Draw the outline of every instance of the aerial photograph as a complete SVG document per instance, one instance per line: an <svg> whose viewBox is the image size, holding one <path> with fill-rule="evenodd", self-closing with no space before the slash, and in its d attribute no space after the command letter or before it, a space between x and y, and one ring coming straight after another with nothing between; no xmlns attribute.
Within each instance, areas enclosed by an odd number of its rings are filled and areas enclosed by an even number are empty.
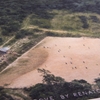
<svg viewBox="0 0 100 100"><path fill-rule="evenodd" d="M0 100L100 100L100 0L0 0Z"/></svg>

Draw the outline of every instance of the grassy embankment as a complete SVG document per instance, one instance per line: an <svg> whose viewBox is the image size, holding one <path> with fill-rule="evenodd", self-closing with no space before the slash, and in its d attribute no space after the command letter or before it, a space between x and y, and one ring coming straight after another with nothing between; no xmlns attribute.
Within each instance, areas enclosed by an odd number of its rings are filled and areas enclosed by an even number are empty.
<svg viewBox="0 0 100 100"><path fill-rule="evenodd" d="M25 29L31 29L31 30L35 28L36 29L41 30L46 32L50 32L52 33L48 35L55 36L67 36L71 37L69 36L75 37L73 36L77 37L81 36L94 37L100 37L100 28L99 30L100 24L100 16L99 14L91 13L72 13L68 11L58 10L54 10L50 12L47 13L49 14L43 14L45 15L41 17L41 16L35 14L29 15L23 22L23 26L21 26Z"/></svg>
<svg viewBox="0 0 100 100"><path fill-rule="evenodd" d="M20 54L20 55L27 51L28 50L46 36L52 36L69 37L79 37L83 36L90 37L94 37L99 38L100 36L100 28L99 30L100 24L100 16L99 14L91 13L81 13L77 12L77 13L72 12L63 10L51 10L53 11L44 12L44 11L38 14L34 13L31 14L24 19L19 30L15 33L14 34L12 39L12 35L10 36L3 36L1 33L1 36L3 40L3 42L1 42L1 46L9 46L13 49L13 48L15 49L14 51ZM8 59L8 64L5 64L5 62L2 64L0 66L4 66L7 65L16 59L17 58L12 59L10 59L14 57L12 57ZM23 41L25 42L22 42Z"/></svg>

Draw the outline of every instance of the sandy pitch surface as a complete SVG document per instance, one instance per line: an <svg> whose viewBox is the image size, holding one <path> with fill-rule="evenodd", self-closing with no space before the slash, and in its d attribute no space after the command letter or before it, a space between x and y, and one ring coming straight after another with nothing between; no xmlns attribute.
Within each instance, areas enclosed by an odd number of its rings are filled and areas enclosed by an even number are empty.
<svg viewBox="0 0 100 100"><path fill-rule="evenodd" d="M92 83L94 82L94 79L99 77L100 75L100 39L88 38L67 38L51 37L47 37L43 40L37 45L24 54L11 64L4 70L0 73L0 86L4 86L13 88L28 87L35 84L39 82L42 82L42 78L38 72L37 69L40 68L42 69L43 68L50 71L50 72L56 76L59 76L63 78L67 81L71 81L75 79L84 79L89 82Z"/></svg>

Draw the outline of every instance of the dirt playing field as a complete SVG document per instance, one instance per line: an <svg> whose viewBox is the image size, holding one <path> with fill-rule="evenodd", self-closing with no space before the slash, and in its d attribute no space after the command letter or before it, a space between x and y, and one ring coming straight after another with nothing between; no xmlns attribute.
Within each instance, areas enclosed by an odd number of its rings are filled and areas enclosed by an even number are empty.
<svg viewBox="0 0 100 100"><path fill-rule="evenodd" d="M0 73L0 86L13 87L11 88L20 87L28 87L35 84L39 82L41 82L42 78L38 72L37 70L38 68L42 69L43 68L50 71L50 72L56 76L59 76L63 78L67 81L71 81L75 79L84 79L89 82L92 83L94 82L94 79L99 77L100 75L100 39L94 38L88 38L84 37L78 38L69 38L51 37L46 37L45 39L41 41L41 42L24 54L11 64L4 70Z"/></svg>

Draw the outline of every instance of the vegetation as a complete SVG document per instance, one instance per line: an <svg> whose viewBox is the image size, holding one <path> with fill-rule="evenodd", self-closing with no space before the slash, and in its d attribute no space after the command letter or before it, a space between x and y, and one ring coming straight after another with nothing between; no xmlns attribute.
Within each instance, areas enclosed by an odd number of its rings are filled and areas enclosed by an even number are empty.
<svg viewBox="0 0 100 100"><path fill-rule="evenodd" d="M30 98L25 95L28 95L24 93L23 89L6 89L6 88L0 87L0 100L16 100L17 99L17 100L30 100ZM23 94L24 93L24 94Z"/></svg>
<svg viewBox="0 0 100 100"><path fill-rule="evenodd" d="M95 81L98 87L100 88L100 78L96 78Z"/></svg>
<svg viewBox="0 0 100 100"><path fill-rule="evenodd" d="M68 33L70 32L66 33L68 32L64 33L60 33L47 31L47 32L44 33L48 36L63 37L79 37L83 36L77 33L70 33L72 32Z"/></svg>
<svg viewBox="0 0 100 100"><path fill-rule="evenodd" d="M74 98L73 93L76 93L84 91L88 93L88 91L92 91L92 87L91 84L87 83L87 81L83 80L74 80L71 82L66 82L63 78L52 75L48 70L42 69L38 69L39 72L42 73L43 78L42 82L43 80L43 84L37 84L33 87L30 87L29 91L29 95L32 99L36 99L38 100L40 98L47 98L51 96L55 99L53 100L61 100L61 96L64 100L66 99L71 100L86 100L90 98L99 97L100 97L99 94L99 93L87 95L79 96L75 97ZM65 94L66 96L68 93L69 97L70 98L67 98L63 95ZM27 91L29 90L27 89L26 89Z"/></svg>
<svg viewBox="0 0 100 100"><path fill-rule="evenodd" d="M17 47L17 53L22 54L35 45L42 39L46 36L50 36L71 37L89 36L94 37L100 37L100 0L21 0L0 0L0 45L4 46L8 46L9 45L13 47L14 44L24 38L28 38L31 40L30 41L26 43L21 43L24 44L20 47ZM81 96L83 97L76 98L72 96L72 93L84 91L89 92L87 91L92 90L92 88L91 84L90 84L84 80L74 80L71 82L66 82L63 78L52 75L50 72L43 69L39 69L38 71L42 73L43 79L43 83L36 84L36 85L29 88L22 89L21 91L26 93L25 95L16 93L16 91L19 91L19 89L14 89L16 90L10 89L6 89L2 87L0 87L0 100L16 100L16 96L18 100L30 100L42 98L46 98L50 96L54 97L55 99L56 100L61 100L61 97L64 99L65 98L64 94L69 94L70 96L71 97L66 99L71 100L86 100L89 98L100 97L98 93L86 96ZM11 56L8 60L8 62L3 62L0 66L0 71L1 71L10 63L14 61L17 57L15 57ZM95 79L96 85L99 89L100 87L100 78L96 78L98 79ZM14 37L10 40L9 40L12 36ZM62 94L60 98L59 96ZM26 96L27 93L27 98Z"/></svg>
<svg viewBox="0 0 100 100"><path fill-rule="evenodd" d="M17 100L15 99L22 100L41 100L39 99L44 100L52 100L49 98L52 98L54 100L67 100L65 99L70 100L87 100L92 98L96 98L100 97L100 93L95 91L96 90L92 88L93 86L86 81L82 79L80 80L74 80L70 82L66 82L63 78L56 76L52 74L47 70L43 69L38 69L38 72L42 74L41 75L43 78L43 83L39 83L34 86L28 87L30 88L16 89L18 88L14 89L0 87L0 100ZM100 80L98 79L96 79L96 82ZM98 87L98 84L94 84L97 85ZM99 87L98 88L99 90Z"/></svg>
<svg viewBox="0 0 100 100"><path fill-rule="evenodd" d="M43 28L60 30L75 31L79 31L89 33L94 33L94 36L100 36L99 32L100 20L100 15L99 17L100 11L100 1L98 0L90 0L92 1L86 0L53 0L49 1L45 0L37 0L39 1L33 0L26 0L22 1L10 0L4 0L6 1L1 0L0 7L0 25L1 35L5 36L9 36L16 35L16 38L23 37L22 33L20 31L21 27L25 25L22 24L33 25ZM98 14L93 14L96 13ZM17 35L16 33L17 31Z"/></svg>
<svg viewBox="0 0 100 100"><path fill-rule="evenodd" d="M3 42L3 40L4 39L0 38L0 42Z"/></svg>
<svg viewBox="0 0 100 100"><path fill-rule="evenodd" d="M23 37L34 34L26 30L21 30L17 32L15 36L15 39L25 38Z"/></svg>

